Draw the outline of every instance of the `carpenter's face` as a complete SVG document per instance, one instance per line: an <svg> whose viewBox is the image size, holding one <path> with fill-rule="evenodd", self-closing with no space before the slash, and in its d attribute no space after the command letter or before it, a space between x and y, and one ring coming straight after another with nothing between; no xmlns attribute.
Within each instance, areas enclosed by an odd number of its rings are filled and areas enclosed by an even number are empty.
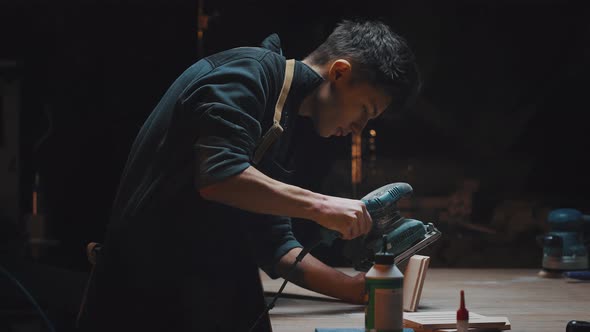
<svg viewBox="0 0 590 332"><path fill-rule="evenodd" d="M377 88L366 82L352 80L350 64L346 63L342 64L333 64L326 80L322 84L315 93L311 102L311 116L317 133L323 137L347 135L352 132L359 133L363 130L369 120L374 119L382 114L391 101L391 97L387 95Z"/></svg>

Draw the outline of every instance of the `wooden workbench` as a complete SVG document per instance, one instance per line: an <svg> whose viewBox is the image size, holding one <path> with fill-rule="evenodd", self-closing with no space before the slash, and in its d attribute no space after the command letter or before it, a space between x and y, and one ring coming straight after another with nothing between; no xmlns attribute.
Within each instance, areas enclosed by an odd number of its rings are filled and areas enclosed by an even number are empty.
<svg viewBox="0 0 590 332"><path fill-rule="evenodd" d="M590 282L576 281L565 279L546 279L537 276L538 270L522 269L435 269L428 269L418 311L445 311L456 310L459 304L459 293L462 288L465 292L467 309L473 312L488 316L507 316L511 324L513 331L534 332L565 332L567 322L571 320L583 320L590 321ZM284 293L312 298L279 298L275 307L271 312L271 320L274 332L313 332L316 327L328 327L359 328L364 327L364 307L340 302L322 301L329 298L289 283L285 289ZM277 291L283 279L271 280L265 274L261 273L264 289L269 292ZM351 275L357 273L348 268L340 268L343 272Z"/></svg>

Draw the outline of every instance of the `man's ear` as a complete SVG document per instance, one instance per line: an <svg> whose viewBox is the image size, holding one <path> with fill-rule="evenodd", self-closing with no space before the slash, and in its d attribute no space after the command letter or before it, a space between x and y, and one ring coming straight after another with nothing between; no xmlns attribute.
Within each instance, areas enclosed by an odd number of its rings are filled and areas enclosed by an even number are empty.
<svg viewBox="0 0 590 332"><path fill-rule="evenodd" d="M335 82L344 79L345 82L350 79L351 74L352 66L350 62L344 59L338 59L333 61L331 65L328 73L328 77L330 81Z"/></svg>

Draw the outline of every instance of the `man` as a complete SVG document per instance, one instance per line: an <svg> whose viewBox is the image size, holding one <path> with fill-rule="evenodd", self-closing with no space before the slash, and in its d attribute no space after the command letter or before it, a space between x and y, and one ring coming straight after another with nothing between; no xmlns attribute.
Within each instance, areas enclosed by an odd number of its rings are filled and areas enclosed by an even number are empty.
<svg viewBox="0 0 590 332"><path fill-rule="evenodd" d="M236 48L206 57L187 69L172 85L142 127L132 147L114 204L102 258L98 263L94 291L90 294L86 326L103 331L248 331L265 307L258 271L259 266L272 278L283 277L302 248L292 234L290 217L312 220L323 227L337 231L345 240L368 233L372 220L362 201L324 195L289 184L297 138L293 129L298 118L310 117L318 135L323 137L340 136L362 131L369 120L376 118L385 111L397 112L418 91L418 75L413 55L404 40L379 21L343 21L323 44L302 61L287 60L281 53L279 37L273 34L258 47ZM291 281L304 287L354 303L362 303L364 295L364 275L348 277L307 254ZM256 327L257 332L271 330L267 315Z"/></svg>

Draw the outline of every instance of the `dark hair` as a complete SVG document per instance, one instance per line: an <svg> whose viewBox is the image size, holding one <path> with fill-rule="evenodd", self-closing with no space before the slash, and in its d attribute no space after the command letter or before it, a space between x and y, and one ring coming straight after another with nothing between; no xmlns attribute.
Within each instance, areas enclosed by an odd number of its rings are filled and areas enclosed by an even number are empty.
<svg viewBox="0 0 590 332"><path fill-rule="evenodd" d="M309 55L310 61L319 64L324 64L334 59L341 58L347 59L357 66L358 74L353 78L365 81L377 87L383 87L392 98L392 103L387 107L403 111L414 102L420 90L421 84L420 76L414 55L404 38L395 33L385 23L375 20L357 21L345 20L340 23L322 44Z"/></svg>

